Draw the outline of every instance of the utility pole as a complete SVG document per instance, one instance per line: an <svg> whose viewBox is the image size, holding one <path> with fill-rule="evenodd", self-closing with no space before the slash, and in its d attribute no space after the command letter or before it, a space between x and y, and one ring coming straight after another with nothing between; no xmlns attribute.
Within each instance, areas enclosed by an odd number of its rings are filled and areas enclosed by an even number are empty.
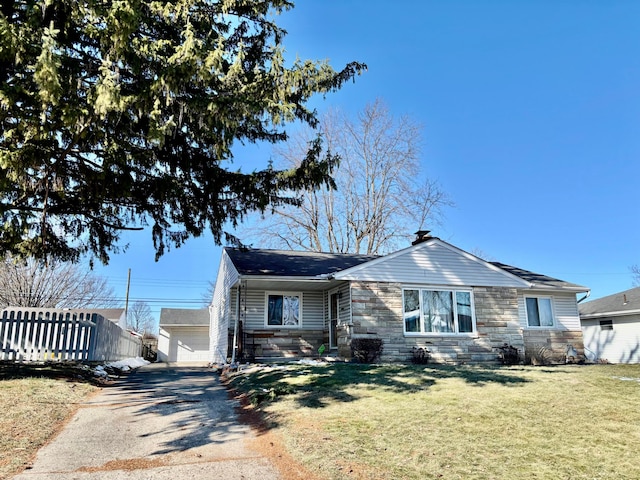
<svg viewBox="0 0 640 480"><path fill-rule="evenodd" d="M129 296L130 282L131 274L131 270L129 267L128 272L128 276L126 293L125 310L125 321L127 325L127 329L129 324L128 321L128 310Z"/></svg>

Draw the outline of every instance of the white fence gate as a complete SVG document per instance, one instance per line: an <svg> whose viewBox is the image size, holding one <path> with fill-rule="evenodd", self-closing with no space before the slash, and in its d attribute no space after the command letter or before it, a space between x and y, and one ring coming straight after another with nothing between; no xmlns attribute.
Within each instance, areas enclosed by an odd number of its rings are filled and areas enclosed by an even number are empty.
<svg viewBox="0 0 640 480"><path fill-rule="evenodd" d="M39 309L31 308L15 308L9 307L2 311L0 322L0 338L2 345L0 352L0 360L29 361L63 361L67 360L86 361L112 361L141 356L141 340L123 329L113 322L89 310Z"/></svg>

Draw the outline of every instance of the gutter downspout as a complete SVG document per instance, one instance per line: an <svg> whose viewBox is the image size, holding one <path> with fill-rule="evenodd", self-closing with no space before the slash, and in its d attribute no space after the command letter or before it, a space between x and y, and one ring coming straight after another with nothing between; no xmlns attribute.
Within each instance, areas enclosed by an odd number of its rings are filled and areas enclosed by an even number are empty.
<svg viewBox="0 0 640 480"><path fill-rule="evenodd" d="M590 297L591 290L590 290L588 291L587 291L585 296L578 300L577 301L578 304Z"/></svg>
<svg viewBox="0 0 640 480"><path fill-rule="evenodd" d="M239 320L242 306L241 305L243 283L244 282L240 281L238 286L237 305L237 309L236 316L234 324L234 332L233 337L232 350L231 365L235 364L236 358L238 334Z"/></svg>

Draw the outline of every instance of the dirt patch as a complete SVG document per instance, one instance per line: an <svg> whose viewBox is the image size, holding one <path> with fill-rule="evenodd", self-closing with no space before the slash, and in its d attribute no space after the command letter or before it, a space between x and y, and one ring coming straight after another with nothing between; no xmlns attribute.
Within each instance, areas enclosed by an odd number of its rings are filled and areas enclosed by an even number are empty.
<svg viewBox="0 0 640 480"><path fill-rule="evenodd" d="M78 472L82 472L93 473L103 471L107 471L122 470L129 471L154 468L159 467L166 466L168 463L166 458L132 458L130 459L114 460L97 467L82 467L76 470Z"/></svg>

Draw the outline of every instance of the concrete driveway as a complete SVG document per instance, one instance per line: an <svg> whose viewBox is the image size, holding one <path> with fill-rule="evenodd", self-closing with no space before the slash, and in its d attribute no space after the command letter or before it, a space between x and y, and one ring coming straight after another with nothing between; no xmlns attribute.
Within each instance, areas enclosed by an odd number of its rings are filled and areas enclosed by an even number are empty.
<svg viewBox="0 0 640 480"><path fill-rule="evenodd" d="M248 426L238 423L234 410L235 402L229 399L216 374L204 367L171 367L164 364L153 364L141 368L136 372L103 389L100 393L84 403L63 431L50 443L39 451L32 468L13 478L17 480L66 479L141 479L166 480L223 478L228 479L275 479L279 476L269 461L247 448L246 443L255 435Z"/></svg>

